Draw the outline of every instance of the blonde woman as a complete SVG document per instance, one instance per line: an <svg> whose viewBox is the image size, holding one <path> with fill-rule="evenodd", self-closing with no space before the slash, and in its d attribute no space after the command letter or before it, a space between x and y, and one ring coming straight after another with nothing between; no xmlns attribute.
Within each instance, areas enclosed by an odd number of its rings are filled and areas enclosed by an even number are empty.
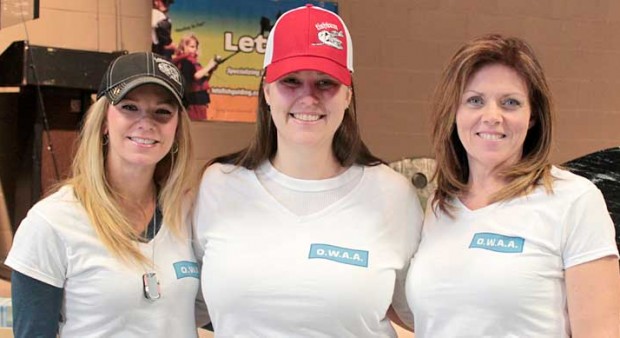
<svg viewBox="0 0 620 338"><path fill-rule="evenodd" d="M189 193L192 185L192 153L188 118L183 107L183 86L180 74L173 64L153 53L134 53L122 56L113 61L104 77L97 99L86 115L72 169L72 176L56 191L35 205L19 227L6 264L13 268L12 287L15 337L54 337L58 331L60 337L196 337L195 301L199 286L198 266L192 252L187 219Z"/></svg>

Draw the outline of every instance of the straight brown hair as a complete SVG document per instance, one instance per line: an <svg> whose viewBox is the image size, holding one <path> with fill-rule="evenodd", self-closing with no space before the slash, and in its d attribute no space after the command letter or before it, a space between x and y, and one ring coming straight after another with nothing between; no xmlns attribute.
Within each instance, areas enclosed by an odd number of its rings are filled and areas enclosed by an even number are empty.
<svg viewBox="0 0 620 338"><path fill-rule="evenodd" d="M254 170L264 161L273 159L277 151L277 129L272 119L270 109L266 101L263 90L264 78L260 84L258 92L258 108L255 133L249 146L237 152L217 157L206 164L205 168L214 163L226 163L244 167L250 170ZM332 150L337 160L341 166L346 167L356 164L374 166L385 162L372 154L361 138L356 113L355 92L351 83L352 97L350 106L346 109L342 123L336 131L332 144Z"/></svg>
<svg viewBox="0 0 620 338"><path fill-rule="evenodd" d="M510 67L520 75L527 85L531 114L534 124L528 131L524 142L522 156L519 162L513 166L502 171L500 175L508 180L509 184L490 197L492 202L507 200L527 193L538 184L543 184L548 192L552 192L552 178L550 172L551 166L548 159L550 151L553 130L552 126L553 118L551 93L542 68L531 47L522 39L494 34L480 37L470 41L458 49L444 70L434 93L432 101L432 144L437 164L434 177L437 181L437 189L432 201L432 205L449 214L452 207L450 201L466 190L469 177L469 168L466 150L459 139L456 128L456 113L465 87L470 79L478 70L487 65L500 64Z"/></svg>

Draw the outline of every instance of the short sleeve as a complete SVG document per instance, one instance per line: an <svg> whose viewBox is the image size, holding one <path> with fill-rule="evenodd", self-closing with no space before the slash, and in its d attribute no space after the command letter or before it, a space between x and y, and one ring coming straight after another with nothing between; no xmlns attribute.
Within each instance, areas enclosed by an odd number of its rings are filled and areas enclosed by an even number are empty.
<svg viewBox="0 0 620 338"><path fill-rule="evenodd" d="M201 220L205 217L204 213L205 213L204 209L200 207L204 192L202 190L203 183L201 183L201 188L196 198L196 202L192 219L192 247L200 269L202 269L202 263L204 255L204 245L199 238L200 238L200 230L198 226ZM211 322L207 306L202 293L202 286L200 286L197 296L195 309L197 326L201 327Z"/></svg>
<svg viewBox="0 0 620 338"><path fill-rule="evenodd" d="M618 257L618 250L615 241L615 231L613 222L607 209L603 194L594 186L578 197L570 207L564 221L564 240L562 252L565 269L580 264L608 256L614 256Z"/></svg>
<svg viewBox="0 0 620 338"><path fill-rule="evenodd" d="M408 187L407 196L403 205L407 229L405 237L407 245L407 253L405 257L405 263L402 269L396 270L395 287L392 302L392 306L400 319L408 326L414 328L414 321L413 314L407 303L405 288L405 280L410 266L410 262L413 256L418 249L421 238L423 219L423 211L419 199L415 190L412 185L406 182Z"/></svg>
<svg viewBox="0 0 620 338"><path fill-rule="evenodd" d="M5 263L13 269L25 275L45 283L59 288L63 288L65 283L67 268L67 257L66 246L57 233L45 218L36 210L30 210L27 216L20 225L17 231L10 251Z"/></svg>
<svg viewBox="0 0 620 338"><path fill-rule="evenodd" d="M197 327L203 327L210 323L211 321L207 306L203 296L202 289L200 286L196 297L195 308L195 313L196 323Z"/></svg>
<svg viewBox="0 0 620 338"><path fill-rule="evenodd" d="M213 187L224 188L218 178L222 173L220 164L216 163L209 166L203 173L194 205L192 220L192 242L194 253L199 264L202 265L202 261L204 256L207 240L205 232L212 220L213 215L217 212L212 206L214 196L210 192L219 190Z"/></svg>
<svg viewBox="0 0 620 338"><path fill-rule="evenodd" d="M201 235L199 227L200 222L203 218L204 210L200 206L201 199L199 194L197 198L197 202L192 219L192 248L197 261L200 267L202 266L202 262L204 255L204 245L201 241Z"/></svg>
<svg viewBox="0 0 620 338"><path fill-rule="evenodd" d="M409 266L409 261L405 266L405 268L396 272L395 287L392 302L392 306L398 316L405 324L411 328L415 327L414 326L414 319L413 314L408 305L405 292L405 280Z"/></svg>

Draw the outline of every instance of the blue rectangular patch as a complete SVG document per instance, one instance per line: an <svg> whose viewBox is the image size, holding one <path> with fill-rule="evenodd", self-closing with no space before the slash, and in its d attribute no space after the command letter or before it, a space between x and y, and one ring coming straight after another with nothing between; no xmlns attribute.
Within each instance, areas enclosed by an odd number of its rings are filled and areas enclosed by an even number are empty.
<svg viewBox="0 0 620 338"><path fill-rule="evenodd" d="M514 237L506 236L498 234L490 233L476 233L473 238L470 244L469 248L479 248L498 252L507 253L519 253L523 252L524 238L520 237Z"/></svg>
<svg viewBox="0 0 620 338"><path fill-rule="evenodd" d="M315 258L324 259L346 264L364 267L368 267L368 259L369 255L368 251L352 249L330 245L324 244L311 244L310 248L309 257L310 259Z"/></svg>
<svg viewBox="0 0 620 338"><path fill-rule="evenodd" d="M191 277L199 279L200 277L200 270L196 262L186 261L181 261L173 263L176 274L177 279L185 278L187 277Z"/></svg>

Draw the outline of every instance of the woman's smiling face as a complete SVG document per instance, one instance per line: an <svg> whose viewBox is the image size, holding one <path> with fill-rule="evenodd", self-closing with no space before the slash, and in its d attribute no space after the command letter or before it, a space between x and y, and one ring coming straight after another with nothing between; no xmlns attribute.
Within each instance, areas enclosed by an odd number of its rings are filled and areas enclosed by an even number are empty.
<svg viewBox="0 0 620 338"><path fill-rule="evenodd" d="M123 167L154 167L170 150L174 142L178 123L179 114L181 110L175 98L165 89L158 85L148 84L137 87L130 92L116 105L110 105L103 133L108 135L109 140L107 158L108 165L116 168Z"/></svg>
<svg viewBox="0 0 620 338"><path fill-rule="evenodd" d="M461 97L456 116L456 125L459 138L467 153L470 170L478 168L494 168L508 166L518 162L522 158L523 145L529 128L533 125L527 85L523 79L513 68L500 64L489 64L476 71L469 80Z"/></svg>
<svg viewBox="0 0 620 338"><path fill-rule="evenodd" d="M309 146L331 144L336 131L342 122L345 111L351 101L352 93L349 87L342 84L332 77L324 73L316 71L301 71L288 74L271 83L265 83L263 88L266 100L270 107L272 119L277 129L278 144L286 143Z"/></svg>

